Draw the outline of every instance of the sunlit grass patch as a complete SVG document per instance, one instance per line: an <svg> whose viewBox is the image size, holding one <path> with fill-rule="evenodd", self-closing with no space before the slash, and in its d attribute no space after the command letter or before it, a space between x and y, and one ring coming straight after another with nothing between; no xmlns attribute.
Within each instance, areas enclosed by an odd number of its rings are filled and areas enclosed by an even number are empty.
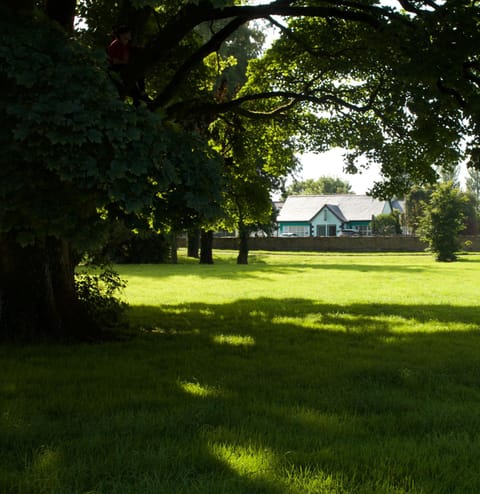
<svg viewBox="0 0 480 494"><path fill-rule="evenodd" d="M273 317L272 324L283 325L290 325L293 329L294 327L312 330L337 331L341 331L345 330L344 324L339 323L325 322L323 316L318 314L308 314L304 317L282 316Z"/></svg>
<svg viewBox="0 0 480 494"><path fill-rule="evenodd" d="M328 331L351 333L397 332L412 328L412 321L398 316L389 316L361 315L344 312L340 310L333 312L307 314L303 317L275 317L271 322L281 325L288 324L294 327L315 331ZM417 327L416 330L421 331L421 328Z"/></svg>
<svg viewBox="0 0 480 494"><path fill-rule="evenodd" d="M242 446L237 444L219 443L214 443L209 446L210 453L226 465L240 476L255 477L268 477L275 471L276 463L276 456L270 449L260 446L252 446L254 445Z"/></svg>
<svg viewBox="0 0 480 494"><path fill-rule="evenodd" d="M434 317L412 317L408 307L405 307L405 316L382 314L374 315L351 313L341 311L331 312L306 314L302 317L277 316L272 319L272 324L285 325L313 331L336 331L350 333L383 333L386 339L395 334L405 336L411 333L429 333L459 331L471 331L480 330L480 324L449 321L443 321Z"/></svg>
<svg viewBox="0 0 480 494"><path fill-rule="evenodd" d="M228 335L221 334L212 336L215 343L227 345L238 346L252 346L256 343L253 337L246 335L247 336L237 335Z"/></svg>
<svg viewBox="0 0 480 494"><path fill-rule="evenodd" d="M197 382L190 382L182 381L178 383L182 390L192 395L200 397L207 397L218 396L222 393L218 388L208 385L203 385Z"/></svg>

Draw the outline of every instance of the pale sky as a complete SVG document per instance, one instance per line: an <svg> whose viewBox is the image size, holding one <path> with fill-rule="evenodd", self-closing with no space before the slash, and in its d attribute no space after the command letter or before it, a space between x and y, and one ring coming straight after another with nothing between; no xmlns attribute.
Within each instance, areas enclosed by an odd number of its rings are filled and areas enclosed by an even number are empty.
<svg viewBox="0 0 480 494"><path fill-rule="evenodd" d="M348 174L343 171L344 165L342 155L343 150L338 147L327 152L319 154L312 153L308 153L298 156L303 167L303 171L298 174L298 180L314 179L315 180L323 176L328 176L341 179L348 182L352 187L352 192L364 195L373 185L374 181L381 180L379 164L373 163L366 169L354 175ZM467 174L466 164L461 164L459 174L460 186L464 187Z"/></svg>
<svg viewBox="0 0 480 494"><path fill-rule="evenodd" d="M374 163L368 168L354 175L348 174L343 171L344 165L342 154L342 149L336 148L322 154L308 153L298 156L303 167L303 171L299 173L298 180L314 179L315 180L323 176L328 176L341 179L349 183L352 187L352 192L359 194L364 194L373 186L373 182L380 178L379 166Z"/></svg>

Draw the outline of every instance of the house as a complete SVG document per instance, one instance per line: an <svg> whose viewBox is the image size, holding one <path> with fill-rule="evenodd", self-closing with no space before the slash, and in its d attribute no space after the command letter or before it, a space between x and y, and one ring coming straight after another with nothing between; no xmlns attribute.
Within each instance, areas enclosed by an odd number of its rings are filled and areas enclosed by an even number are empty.
<svg viewBox="0 0 480 494"><path fill-rule="evenodd" d="M315 236L338 236L342 230L355 230L360 235L368 235L370 231L369 225L373 218L378 215L392 213L392 207L403 213L403 204L399 201L382 201L365 195L343 194L334 195L294 195L287 198L277 218L279 235L304 237Z"/></svg>

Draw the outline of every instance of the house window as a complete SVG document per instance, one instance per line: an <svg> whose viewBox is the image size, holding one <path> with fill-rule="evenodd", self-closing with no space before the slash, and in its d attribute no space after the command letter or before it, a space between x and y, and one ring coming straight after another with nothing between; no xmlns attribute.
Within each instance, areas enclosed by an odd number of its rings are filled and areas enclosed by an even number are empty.
<svg viewBox="0 0 480 494"><path fill-rule="evenodd" d="M290 225L292 226L285 226L283 229L283 233L287 233L292 234L296 236L303 237L309 237L310 235L309 228L308 224L307 226L301 226L293 225L295 226Z"/></svg>
<svg viewBox="0 0 480 494"><path fill-rule="evenodd" d="M324 210L324 221L327 221L327 214L328 212L326 207Z"/></svg>
<svg viewBox="0 0 480 494"><path fill-rule="evenodd" d="M325 237L326 235L326 225L317 225L316 230L316 236L319 237Z"/></svg>
<svg viewBox="0 0 480 494"><path fill-rule="evenodd" d="M329 224L331 225L327 225L328 231L328 236L336 236L336 234L337 228L335 224Z"/></svg>

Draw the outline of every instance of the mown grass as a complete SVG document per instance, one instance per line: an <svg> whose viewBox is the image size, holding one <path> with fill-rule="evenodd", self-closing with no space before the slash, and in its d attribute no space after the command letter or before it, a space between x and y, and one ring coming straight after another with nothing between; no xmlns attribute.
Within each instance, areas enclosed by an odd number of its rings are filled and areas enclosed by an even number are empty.
<svg viewBox="0 0 480 494"><path fill-rule="evenodd" d="M0 347L0 493L330 493L463 494L480 492L480 320L479 293L480 255L469 255L452 264L441 264L424 255L333 255L256 253L249 266L234 265L235 254L217 252L216 265L203 267L185 259L178 265L118 267L128 282L126 297L130 302L131 340L93 345Z"/></svg>

